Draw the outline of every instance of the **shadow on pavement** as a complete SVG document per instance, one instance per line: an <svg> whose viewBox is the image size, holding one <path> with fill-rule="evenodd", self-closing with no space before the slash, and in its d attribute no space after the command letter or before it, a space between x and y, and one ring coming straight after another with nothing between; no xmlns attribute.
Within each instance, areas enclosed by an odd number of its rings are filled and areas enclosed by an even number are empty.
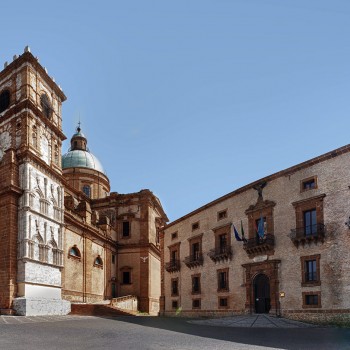
<svg viewBox="0 0 350 350"><path fill-rule="evenodd" d="M118 320L120 322L130 323L142 326L155 328L197 336L246 344L266 347L279 348L291 350L302 349L310 350L314 349L321 350L329 350L334 349L338 350L345 349L350 349L350 329L344 329L327 327L307 328L250 328L200 325L186 322L194 319L175 317L152 317L145 316L141 317L119 317L113 318L107 317L105 318Z"/></svg>

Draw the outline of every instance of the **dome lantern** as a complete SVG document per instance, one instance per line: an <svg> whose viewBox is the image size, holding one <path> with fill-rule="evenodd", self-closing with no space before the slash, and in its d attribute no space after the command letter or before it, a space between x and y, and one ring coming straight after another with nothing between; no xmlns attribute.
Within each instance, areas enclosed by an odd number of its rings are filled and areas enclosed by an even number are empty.
<svg viewBox="0 0 350 350"><path fill-rule="evenodd" d="M79 150L86 151L87 149L87 140L85 136L81 131L80 123L79 121L78 126L76 129L76 133L72 136L71 141L71 149L69 150Z"/></svg>

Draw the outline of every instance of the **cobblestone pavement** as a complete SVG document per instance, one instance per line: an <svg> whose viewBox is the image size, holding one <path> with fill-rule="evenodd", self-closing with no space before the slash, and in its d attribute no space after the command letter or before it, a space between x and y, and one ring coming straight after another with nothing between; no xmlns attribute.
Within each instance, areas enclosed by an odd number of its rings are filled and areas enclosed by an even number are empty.
<svg viewBox="0 0 350 350"><path fill-rule="evenodd" d="M31 323L52 322L67 321L92 319L94 317L90 316L36 316L9 316L1 315L0 318L0 325L6 324L11 325L15 325L27 323Z"/></svg>
<svg viewBox="0 0 350 350"><path fill-rule="evenodd" d="M243 316L235 316L216 319L198 320L192 320L187 322L202 325L232 327L262 328L313 328L318 326L307 323L291 320L279 317L276 317L268 315L247 315Z"/></svg>

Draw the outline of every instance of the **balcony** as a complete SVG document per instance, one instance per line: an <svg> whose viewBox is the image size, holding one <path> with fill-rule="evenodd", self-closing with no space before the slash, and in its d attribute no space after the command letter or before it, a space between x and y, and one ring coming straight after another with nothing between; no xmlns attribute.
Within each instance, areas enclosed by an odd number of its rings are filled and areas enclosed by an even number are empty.
<svg viewBox="0 0 350 350"><path fill-rule="evenodd" d="M209 258L215 262L222 261L227 261L227 260L232 258L232 250L231 246L222 246L224 247L219 247L215 249L210 250L210 251L208 254Z"/></svg>
<svg viewBox="0 0 350 350"><path fill-rule="evenodd" d="M298 247L300 244L304 246L306 242L307 243L309 244L312 242L316 243L319 241L323 243L324 242L325 232L325 225L323 224L314 224L316 225L312 225L294 229L291 230L290 237L293 243Z"/></svg>
<svg viewBox="0 0 350 350"><path fill-rule="evenodd" d="M254 256L263 254L268 255L274 251L275 243L275 238L273 234L267 234L262 238L258 237L249 239L244 243L243 247L246 251L250 258L253 258Z"/></svg>
<svg viewBox="0 0 350 350"><path fill-rule="evenodd" d="M192 268L202 265L203 265L203 256L200 252L200 254L192 255L185 258L184 263L185 263L187 267Z"/></svg>
<svg viewBox="0 0 350 350"><path fill-rule="evenodd" d="M166 271L171 273L173 272L180 271L180 261L178 260L171 260L171 261L165 264L165 267Z"/></svg>

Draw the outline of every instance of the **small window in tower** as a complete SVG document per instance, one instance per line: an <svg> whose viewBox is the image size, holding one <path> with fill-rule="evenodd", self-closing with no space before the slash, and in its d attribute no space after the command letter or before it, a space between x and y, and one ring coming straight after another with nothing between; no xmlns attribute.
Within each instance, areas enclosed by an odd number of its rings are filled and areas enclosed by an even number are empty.
<svg viewBox="0 0 350 350"><path fill-rule="evenodd" d="M112 254L112 264L115 264L116 257L115 254Z"/></svg>
<svg viewBox="0 0 350 350"><path fill-rule="evenodd" d="M51 104L49 100L49 99L46 94L42 94L41 97L41 105L43 112L43 113L47 118L51 118L52 114L52 109Z"/></svg>
<svg viewBox="0 0 350 350"><path fill-rule="evenodd" d="M86 196L90 198L91 196L91 187L88 185L84 185L82 191L83 189L83 192Z"/></svg>
<svg viewBox="0 0 350 350"><path fill-rule="evenodd" d="M0 113L1 113L7 109L9 107L10 103L10 93L7 89L0 94Z"/></svg>
<svg viewBox="0 0 350 350"><path fill-rule="evenodd" d="M122 237L124 238L128 238L130 235L130 223L129 221L125 221L123 222L122 231Z"/></svg>

